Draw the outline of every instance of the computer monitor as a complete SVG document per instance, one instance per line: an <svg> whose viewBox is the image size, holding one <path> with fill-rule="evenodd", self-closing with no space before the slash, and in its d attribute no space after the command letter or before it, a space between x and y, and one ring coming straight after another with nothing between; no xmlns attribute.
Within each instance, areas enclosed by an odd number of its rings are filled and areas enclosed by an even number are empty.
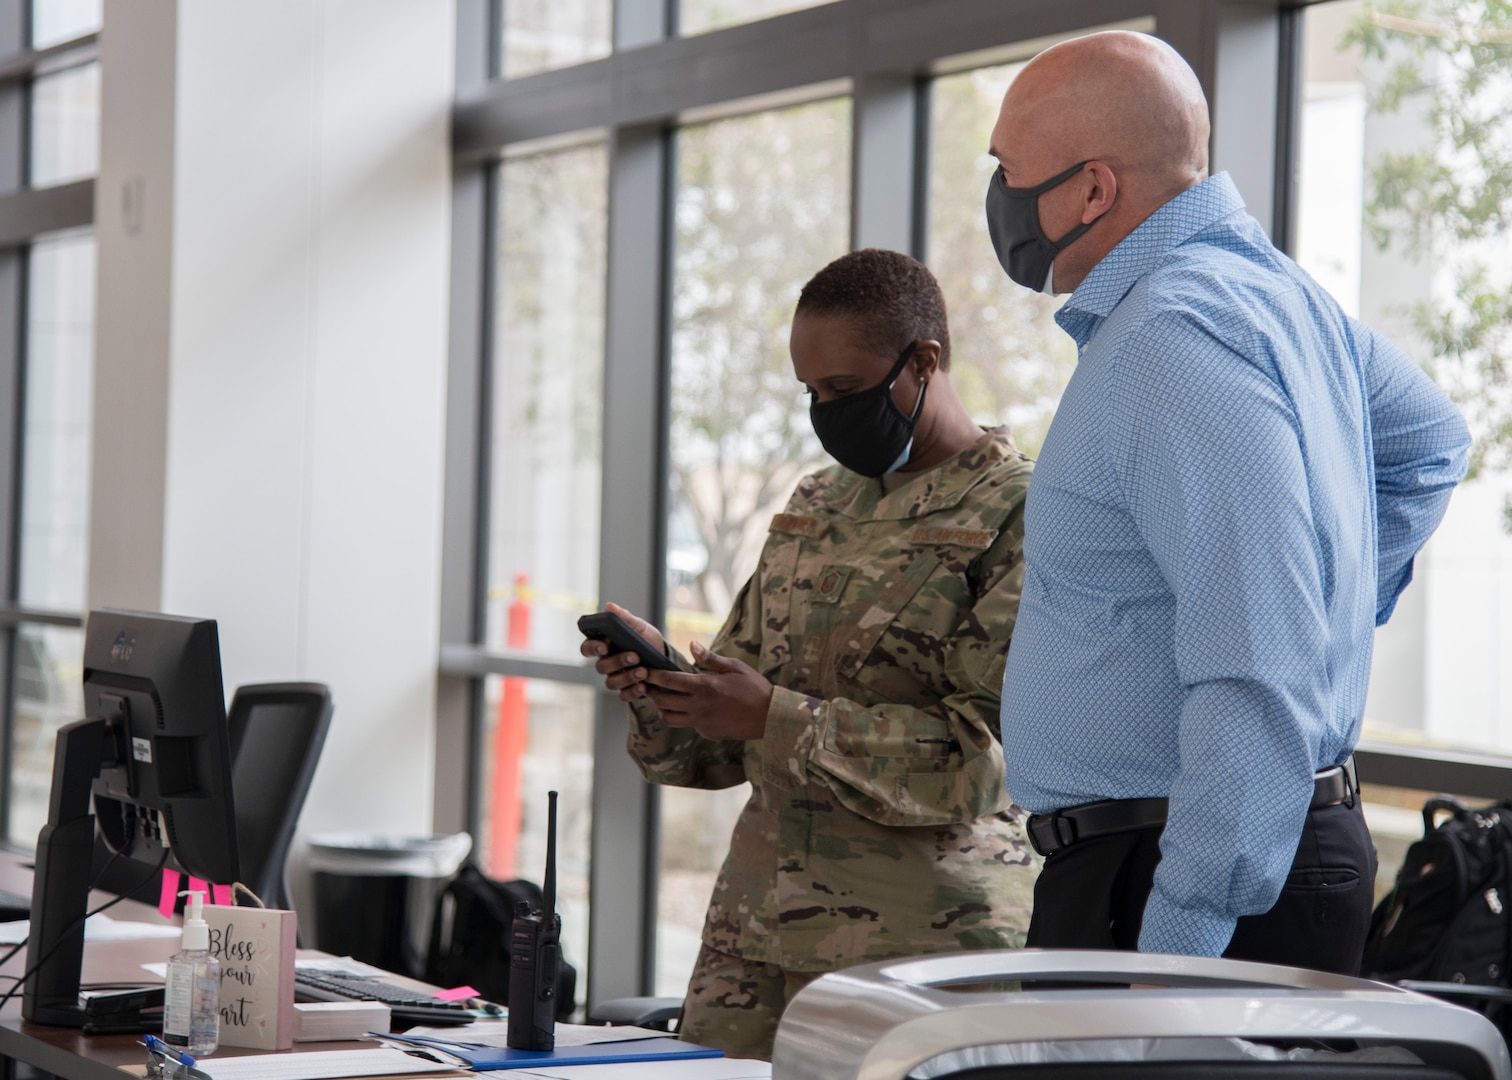
<svg viewBox="0 0 1512 1080"><path fill-rule="evenodd" d="M234 883L239 869L228 735L216 623L212 620L109 609L92 611L86 626L82 685L88 718L66 725L58 731L47 822L38 838L23 1015L29 1022L80 1027L85 1021L79 998L84 929L96 829L113 853L152 867L161 863L212 883Z"/></svg>

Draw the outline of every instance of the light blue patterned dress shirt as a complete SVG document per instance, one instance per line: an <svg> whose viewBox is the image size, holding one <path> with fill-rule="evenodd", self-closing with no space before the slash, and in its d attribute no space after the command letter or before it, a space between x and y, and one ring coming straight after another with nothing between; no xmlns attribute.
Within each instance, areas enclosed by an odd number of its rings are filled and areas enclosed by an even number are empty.
<svg viewBox="0 0 1512 1080"><path fill-rule="evenodd" d="M1385 621L1466 467L1469 436L1458 411L1416 364L1380 335L1347 316L1324 290L1271 244L1224 173L1172 199L1101 259L1056 316L1082 352L1036 465L1026 504L1026 580L1006 672L1001 718L1009 790L1018 803L1037 814L1104 799L1169 796L1170 814L1139 942L1142 951L1218 956L1226 949L1238 917L1270 910L1290 869L1318 769L1345 761L1359 736L1375 626Z"/></svg>

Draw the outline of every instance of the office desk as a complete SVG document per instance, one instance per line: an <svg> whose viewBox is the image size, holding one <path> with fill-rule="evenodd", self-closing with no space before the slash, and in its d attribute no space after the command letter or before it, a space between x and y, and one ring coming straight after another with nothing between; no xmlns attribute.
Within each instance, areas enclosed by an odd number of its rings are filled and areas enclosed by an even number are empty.
<svg viewBox="0 0 1512 1080"><path fill-rule="evenodd" d="M145 1064L146 1056L138 1035L84 1036L80 1030L28 1024L21 1017L21 996L19 991L0 1014L0 1077L10 1080L16 1075L15 1063L22 1062L68 1080L124 1080L119 1067ZM140 964L166 961L180 947L176 938L86 943L82 977L83 984L151 980ZM30 896L32 879L28 859L0 850L0 887ZM112 918L123 921L149 921L161 925L162 918L153 907L125 899L107 912ZM370 1048L370 1042L299 1044L310 1051ZM0 975L18 976L25 970L26 952L24 948L0 969ZM262 1053L258 1051L227 1047L217 1051L215 1059ZM92 893L90 909L112 898L110 894ZM461 1072L453 1074L427 1074L424 1080L469 1075ZM10 987L10 980L0 980L0 994Z"/></svg>
<svg viewBox="0 0 1512 1080"><path fill-rule="evenodd" d="M14 1080L18 1061L68 1080L125 1080L121 1066L140 1066L147 1060L138 1035L84 1036L80 1030L28 1024L22 1020L20 993L0 1013L0 1080ZM180 947L177 938L86 943L82 976L83 984L151 981L139 965L165 961ZM725 1058L703 1060L642 1064L628 1068L610 1064L575 1067L571 1075L607 1080L628 1074L642 1080L650 1064L663 1079L692 1080L728 1074ZM29 860L0 849L0 888L30 896L32 879ZM163 923L155 908L125 899L107 912L114 920ZM324 1042L295 1045L310 1051L372 1048L373 1043ZM477 1074L461 1072L421 1074L416 1080L444 1080L448 1077L494 1076L508 1079L510 1072ZM25 949L0 968L0 975L19 976L25 969ZM219 1049L210 1061L264 1052L230 1047ZM109 893L91 894L90 909L113 898ZM744 1076L768 1076L764 1065L759 1064ZM311 950L301 950L300 955L325 955ZM0 980L0 995L11 984ZM401 978L400 982L419 987L424 985Z"/></svg>

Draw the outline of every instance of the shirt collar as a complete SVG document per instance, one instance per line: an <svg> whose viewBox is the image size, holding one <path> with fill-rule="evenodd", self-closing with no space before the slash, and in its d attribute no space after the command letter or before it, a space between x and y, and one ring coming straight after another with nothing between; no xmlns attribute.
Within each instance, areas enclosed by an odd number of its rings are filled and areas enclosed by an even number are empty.
<svg viewBox="0 0 1512 1080"><path fill-rule="evenodd" d="M1080 344L1086 344L1100 321L1108 316L1138 280L1157 266L1171 252L1219 220L1245 208L1244 202L1226 171L1211 177L1168 201L1115 246L1088 274L1055 316L1057 323Z"/></svg>
<svg viewBox="0 0 1512 1080"><path fill-rule="evenodd" d="M934 468L913 475L909 481L886 493L879 480L838 469L842 477L832 490L831 505L845 516L859 520L905 520L919 517L948 508L960 502L970 490L985 477L991 464L1020 454L1006 425L986 430L972 445Z"/></svg>

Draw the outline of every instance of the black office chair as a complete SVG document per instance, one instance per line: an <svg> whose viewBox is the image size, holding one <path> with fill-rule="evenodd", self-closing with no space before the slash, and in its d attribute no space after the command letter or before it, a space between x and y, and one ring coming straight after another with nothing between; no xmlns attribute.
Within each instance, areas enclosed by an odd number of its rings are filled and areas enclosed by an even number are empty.
<svg viewBox="0 0 1512 1080"><path fill-rule="evenodd" d="M643 996L611 999L601 1002L589 1009L586 1021L591 1025L632 1026L673 1032L681 1018L683 999L678 997Z"/></svg>
<svg viewBox="0 0 1512 1080"><path fill-rule="evenodd" d="M241 880L270 908L291 907L286 880L286 865L290 844L327 735L334 706L327 686L317 683L268 683L238 687L228 713Z"/></svg>
<svg viewBox="0 0 1512 1080"><path fill-rule="evenodd" d="M233 798L237 816L240 880L270 907L285 908L291 906L284 877L289 847L329 726L333 705L328 687L317 683L281 684L253 684L237 688L227 715L233 766ZM96 835L93 872L99 888L156 906L161 894L160 875L155 873L144 880L144 867L129 860L110 861L110 852Z"/></svg>

